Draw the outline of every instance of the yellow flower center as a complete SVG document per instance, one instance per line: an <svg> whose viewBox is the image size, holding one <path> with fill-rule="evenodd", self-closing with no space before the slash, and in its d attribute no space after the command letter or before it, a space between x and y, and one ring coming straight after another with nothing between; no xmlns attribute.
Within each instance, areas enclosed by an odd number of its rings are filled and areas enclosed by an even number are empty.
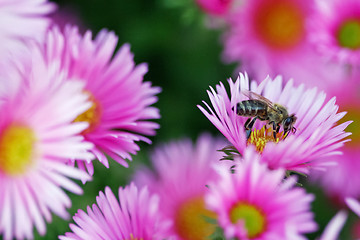
<svg viewBox="0 0 360 240"><path fill-rule="evenodd" d="M342 120L342 122L348 121L350 120L354 121L346 128L346 132L351 132L352 134L350 137L351 141L345 144L350 147L359 148L360 142L360 130L359 126L360 122L360 110L357 105L353 106L346 106L343 110L347 111L347 113Z"/></svg>
<svg viewBox="0 0 360 240"><path fill-rule="evenodd" d="M175 222L175 228L178 234L184 239L198 240L207 239L212 234L213 234L216 228L216 225L209 222L210 219L216 219L216 214L206 209L203 197L195 197L181 204L176 213Z"/></svg>
<svg viewBox="0 0 360 240"><path fill-rule="evenodd" d="M255 206L247 203L241 202L239 202L232 207L229 213L231 222L235 224L236 223L240 220L242 220L247 231L247 236L250 238L255 238L259 236L260 234L264 232L266 225L266 221L264 213L259 209Z"/></svg>
<svg viewBox="0 0 360 240"><path fill-rule="evenodd" d="M123 239L126 240L145 240L142 238L135 238L131 232L130 237L130 239Z"/></svg>
<svg viewBox="0 0 360 240"><path fill-rule="evenodd" d="M360 19L349 19L340 25L340 26L337 33L337 39L340 46L354 50L360 49Z"/></svg>
<svg viewBox="0 0 360 240"><path fill-rule="evenodd" d="M77 116L77 118L73 121L76 122L88 122L90 126L81 133L85 134L93 131L99 123L101 118L102 112L101 106L100 105L96 98L88 91L85 91L85 93L89 95L89 100L92 104L90 108L81 114Z"/></svg>
<svg viewBox="0 0 360 240"><path fill-rule="evenodd" d="M279 141L284 139L283 132L277 133L276 138L274 140L273 131L272 129L268 129L263 126L260 130L254 129L251 133L249 138L247 144L251 144L255 146L257 151L260 153L262 153L265 147L268 142L273 142L278 143Z"/></svg>
<svg viewBox="0 0 360 240"><path fill-rule="evenodd" d="M304 14L298 6L292 2L287 0L270 0L262 2L264 3L258 8L253 20L255 31L264 43L268 45L269 47L280 50L285 50L290 49L298 45L303 39L305 35L304 18L305 20Z"/></svg>
<svg viewBox="0 0 360 240"><path fill-rule="evenodd" d="M34 149L35 142L36 140L35 135L32 129L28 127L21 124L14 124L7 126L0 135L0 170L6 174L13 175L19 175L24 173L29 166L33 163Z"/></svg>

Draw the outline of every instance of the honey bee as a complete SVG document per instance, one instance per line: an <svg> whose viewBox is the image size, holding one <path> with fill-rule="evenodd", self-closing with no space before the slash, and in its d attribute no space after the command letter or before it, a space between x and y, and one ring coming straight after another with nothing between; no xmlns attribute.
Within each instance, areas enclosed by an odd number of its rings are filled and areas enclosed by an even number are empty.
<svg viewBox="0 0 360 240"><path fill-rule="evenodd" d="M249 138L251 133L252 128L256 120L258 119L261 121L267 121L268 125L272 126L274 139L276 139L276 134L279 132L281 125L283 126L285 139L289 132L295 133L297 129L293 126L297 119L297 117L293 114L289 115L287 108L277 103L273 103L269 100L261 95L247 90L243 90L242 93L250 99L246 100L237 103L236 108L236 113L241 116L249 117L245 123L244 126L247 134L247 138Z"/></svg>

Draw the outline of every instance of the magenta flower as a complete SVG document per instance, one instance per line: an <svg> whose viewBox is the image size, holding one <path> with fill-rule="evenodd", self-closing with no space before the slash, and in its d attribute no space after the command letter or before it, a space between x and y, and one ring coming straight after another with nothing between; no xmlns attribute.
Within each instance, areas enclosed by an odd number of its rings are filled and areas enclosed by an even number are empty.
<svg viewBox="0 0 360 240"><path fill-rule="evenodd" d="M216 219L216 215L205 208L204 196L208 189L205 184L218 178L212 165L220 163L220 159L222 155L217 149L224 147L225 143L206 134L200 136L195 145L189 140L183 140L176 142L172 142L156 149L152 157L152 162L155 169L155 174L146 168L138 171L135 176L136 182L141 185L148 185L151 192L159 193L160 199L160 210L165 216L173 221L172 234L176 236L176 239L190 239L194 240L203 239L209 236L215 231L216 225L209 222L210 218Z"/></svg>
<svg viewBox="0 0 360 240"><path fill-rule="evenodd" d="M87 207L87 214L82 210L78 211L73 218L76 224L70 224L71 232L66 233L65 236L60 236L58 239L65 240L99 239L103 240L107 239L120 240L131 240L140 239L144 240L163 239L169 239L168 230L170 222L164 219L159 212L159 200L158 196L150 193L146 187L139 189L132 183L124 188L119 188L119 201L115 196L109 187L105 187L105 194L101 191L96 199L97 203Z"/></svg>
<svg viewBox="0 0 360 240"><path fill-rule="evenodd" d="M202 10L211 15L220 16L224 15L230 10L232 3L233 5L234 0L196 0L196 2L202 9Z"/></svg>
<svg viewBox="0 0 360 240"><path fill-rule="evenodd" d="M84 121L89 123L89 127L82 133L85 139L96 146L90 151L108 168L108 161L105 154L124 166L128 167L128 163L123 159L131 159L131 154L135 154L139 149L137 141L151 142L145 135L154 135L159 124L147 120L160 118L158 109L150 106L157 101L156 94L160 92L160 88L151 86L151 82L144 82L143 77L147 70L147 64L135 65L129 45L124 44L113 57L118 40L114 33L102 30L93 41L92 34L88 30L83 37L78 32L77 28L68 26L64 29L64 34L60 33L57 28L53 28L47 35L46 44L42 47L48 63L59 63L68 78L74 78L84 82L84 91L89 95L92 105L90 109L79 116L75 121ZM93 175L93 167L91 162L86 165L88 171ZM83 162L77 162L80 168L84 168Z"/></svg>
<svg viewBox="0 0 360 240"><path fill-rule="evenodd" d="M240 61L244 64L243 69L253 74L253 66L257 66L255 74L262 80L268 74L278 74L280 66L287 63L283 61L293 58L298 58L303 55L307 45L305 41L307 36L306 25L306 18L312 13L313 0L255 0L251 1L247 0L232 15L230 23L230 30L225 37L225 61ZM263 71L260 74L259 70Z"/></svg>
<svg viewBox="0 0 360 240"><path fill-rule="evenodd" d="M229 29L224 35L224 51L223 58L225 62L237 62L241 64L238 70L248 72L255 80L259 82L267 76L274 77L281 74L286 80L294 77L295 84L305 83L309 86L313 87L315 86L325 90L329 84L335 84L340 82L345 74L343 68L326 62L316 54L308 40L308 20L314 13L315 5L313 0L245 0L238 8L227 17L229 20Z"/></svg>
<svg viewBox="0 0 360 240"><path fill-rule="evenodd" d="M317 50L324 56L345 65L349 64L356 67L360 67L360 2L356 0L334 0L332 1L318 1L316 14L312 18L311 24L310 39L314 44Z"/></svg>
<svg viewBox="0 0 360 240"><path fill-rule="evenodd" d="M336 126L336 122L340 120L346 113L337 113L338 107L335 103L335 97L325 103L326 95L322 92L318 92L316 88L306 90L303 84L298 87L294 87L291 79L283 88L282 83L282 78L278 77L273 80L269 78L266 79L258 85L253 81L250 87L247 75L240 74L239 78L234 82L229 78L230 92L230 99L227 93L225 87L222 83L216 86L216 92L212 87L208 94L213 108L204 102L208 109L207 112L203 107L197 106L204 114L219 130L230 142L237 150L242 155L248 145L255 145L258 152L262 154L261 160L266 162L271 169L282 168L303 173L309 173L309 167L318 168L331 164L330 160L326 157L342 153L338 150L348 139L343 139L351 134L343 131L350 122L346 122ZM272 127L265 129L264 125L268 122L259 120L255 121L252 133L248 139L244 131L244 125L247 117L239 116L234 109L238 103L249 98L242 94L246 89L262 95L272 102L285 106L289 115L294 114L297 119L294 126L297 130L296 133L289 133L286 138L281 130L283 128L281 123L280 133L274 138L272 132Z"/></svg>
<svg viewBox="0 0 360 240"><path fill-rule="evenodd" d="M83 137L79 135L89 124L72 122L76 117L90 107L87 96L81 92L84 84L80 82L70 81L64 82L61 74L57 71L55 66L44 66L40 56L37 52L33 52L31 61L21 64L17 61L15 66L8 64L1 73L0 90L1 88L0 105L0 233L4 239L33 239L33 230L34 226L42 236L46 231L46 223L51 221L53 213L63 218L69 218L66 208L71 207L71 200L63 189L78 194L82 194L82 189L69 178L90 180L92 178L84 172L67 165L68 159L73 158L85 160L91 160L94 156L88 152L93 145L84 141Z"/></svg>
<svg viewBox="0 0 360 240"><path fill-rule="evenodd" d="M227 238L231 238L235 237L240 240L255 239L259 240L266 239L306 239L302 234L312 232L316 230L317 226L313 219L313 215L310 209L310 203L314 199L313 195L306 193L304 189L293 187L296 182L296 178L290 177L284 180L285 172L283 169L269 170L267 165L261 162L259 155L251 147L246 150L241 160L237 159L234 163L235 164L234 173L230 172L227 166L218 167L220 179L209 184L209 191L205 197L208 208L216 213L218 217L218 223L224 229L224 233Z"/></svg>
<svg viewBox="0 0 360 240"><path fill-rule="evenodd" d="M343 149L343 155L329 158L337 164L333 166L329 166L325 172L319 171L312 173L313 178L312 180L319 183L326 194L332 198L335 202L337 204L343 205L345 197L360 197L360 175L359 177L360 165L359 160L360 152L347 147L346 143Z"/></svg>
<svg viewBox="0 0 360 240"><path fill-rule="evenodd" d="M360 97L359 93L360 87L358 79L347 79L348 81L341 86L343 87L337 87L331 92L336 96L341 110L346 111L347 113L342 121L351 120L354 122L347 127L348 131L352 133L351 137L351 141L347 142L342 149L344 155L330 157L332 161L336 162L336 165L328 168L326 172L318 172L313 175L315 180L320 183L325 192L340 203L343 204L344 198L349 197L360 198L360 161L358 160L360 157L360 131L359 127L360 121Z"/></svg>
<svg viewBox="0 0 360 240"><path fill-rule="evenodd" d="M1 41L0 52L3 56L6 51L16 51L19 47L23 45L22 40L27 39L33 39L42 40L50 22L47 15L54 11L55 5L45 0L16 0L18 1L0 0L0 16L1 20L0 27L0 43Z"/></svg>

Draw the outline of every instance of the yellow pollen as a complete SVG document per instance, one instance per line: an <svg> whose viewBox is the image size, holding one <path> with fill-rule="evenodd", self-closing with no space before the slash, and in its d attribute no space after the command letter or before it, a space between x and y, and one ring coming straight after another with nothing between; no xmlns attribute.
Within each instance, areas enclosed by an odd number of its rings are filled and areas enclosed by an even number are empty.
<svg viewBox="0 0 360 240"><path fill-rule="evenodd" d="M242 202L238 202L240 203L235 204L230 210L229 214L231 222L235 224L236 223L240 220L242 220L247 231L248 238L255 238L257 237L265 231L266 223L266 221L264 213L259 209L255 206L247 203Z"/></svg>
<svg viewBox="0 0 360 240"><path fill-rule="evenodd" d="M77 117L74 121L75 122L87 122L89 123L89 127L82 132L84 134L91 132L95 129L98 124L99 124L102 113L102 110L100 105L96 98L88 91L85 91L85 93L89 95L89 100L92 104L90 108L78 116Z"/></svg>
<svg viewBox="0 0 360 240"><path fill-rule="evenodd" d="M262 153L265 147L268 142L273 142L278 143L279 141L284 139L283 132L277 133L276 138L274 140L273 131L272 129L268 129L263 126L260 130L254 129L251 133L249 138L247 144L251 144L255 146L257 151L260 153Z"/></svg>
<svg viewBox="0 0 360 240"><path fill-rule="evenodd" d="M28 127L21 124L12 124L7 127L0 135L0 170L6 174L13 175L19 175L24 173L27 169L33 162L34 150L35 141L36 141L35 135L32 129Z"/></svg>
<svg viewBox="0 0 360 240"><path fill-rule="evenodd" d="M126 240L145 240L142 238L135 238L131 232L130 237L130 239L123 239Z"/></svg>
<svg viewBox="0 0 360 240"><path fill-rule="evenodd" d="M305 35L304 19L304 14L299 7L290 1L284 0L269 0L262 3L262 4L254 15L254 28L259 37L270 47L280 50L285 50L290 49L298 45L303 39Z"/></svg>
<svg viewBox="0 0 360 240"><path fill-rule="evenodd" d="M206 209L203 197L196 197L182 203L179 207L176 212L175 221L175 228L178 234L183 239L199 240L208 239L209 236L213 234L216 228L216 225L209 222L209 219L216 219L216 214Z"/></svg>

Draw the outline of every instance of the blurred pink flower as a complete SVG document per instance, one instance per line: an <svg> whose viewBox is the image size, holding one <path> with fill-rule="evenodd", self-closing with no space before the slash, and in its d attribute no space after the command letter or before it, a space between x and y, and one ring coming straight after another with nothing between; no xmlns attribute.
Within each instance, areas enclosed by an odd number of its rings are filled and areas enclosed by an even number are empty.
<svg viewBox="0 0 360 240"><path fill-rule="evenodd" d="M194 146L189 139L176 142L172 142L156 149L152 157L152 162L155 169L155 174L146 168L141 169L136 172L135 181L140 185L145 185L149 186L149 190L159 194L160 198L160 210L167 217L173 221L173 226L172 230L173 234L177 236L176 239L190 239L194 240L203 239L210 235L215 231L216 225L209 222L207 218L217 218L214 214L205 208L204 195L208 190L206 184L210 181L217 179L213 166L215 164L219 164L222 154L216 150L224 147L225 142L213 138L209 135L203 134L198 139Z"/></svg>
<svg viewBox="0 0 360 240"><path fill-rule="evenodd" d="M358 81L360 79L348 79L348 82L344 82L344 84L335 88L331 91L337 97L337 101L341 110L346 111L347 113L342 121L350 120L354 121L347 127L347 131L351 132L351 141L347 142L342 149L344 155L328 157L337 164L328 168L326 172L317 172L312 174L314 182L319 182L324 190L336 203L341 205L344 204L344 198L351 197L360 198L360 160L359 162L360 154L360 131L359 127L360 121L360 85Z"/></svg>
<svg viewBox="0 0 360 240"><path fill-rule="evenodd" d="M316 14L311 18L309 36L310 41L315 45L316 50L327 58L335 61L344 65L351 65L356 67L360 67L360 2L357 0L318 0L317 9Z"/></svg>
<svg viewBox="0 0 360 240"><path fill-rule="evenodd" d="M296 84L305 83L311 87L315 86L325 90L328 84L335 84L340 82L345 74L343 68L333 64L325 62L313 49L308 40L308 31L307 22L309 18L315 11L314 0L245 0L242 5L227 17L229 20L229 29L224 35L224 54L223 58L225 62L238 62L240 67L236 70L248 72L250 76L259 82L267 76L274 77L281 74L287 80L293 77Z"/></svg>
<svg viewBox="0 0 360 240"><path fill-rule="evenodd" d="M71 207L71 200L63 189L78 194L82 194L82 189L69 178L91 180L90 176L84 172L67 165L69 157L85 160L90 160L94 157L89 151L93 144L82 141L85 139L79 134L88 127L88 123L72 123L77 115L87 110L90 106L86 95L82 93L84 83L73 81L64 82L56 66L45 66L40 52L33 51L30 61L19 59L13 59L15 66L11 65L9 60L7 65L1 67L7 71L0 71L0 175L0 234L4 239L33 239L33 230L34 226L42 236L46 231L46 223L51 221L53 213L63 218L69 218L66 208Z"/></svg>
<svg viewBox="0 0 360 240"><path fill-rule="evenodd" d="M271 169L282 168L307 174L310 168L322 168L333 163L327 158L332 155L341 154L338 150L349 139L343 139L351 134L343 131L350 122L346 122L336 126L335 125L346 113L337 113L338 107L335 103L335 97L324 104L326 96L325 92L318 92L316 88L310 89L306 89L304 84L294 88L292 79L283 87L280 75L273 80L267 78L258 85L256 82L252 82L250 87L247 75L240 74L236 81L228 80L230 87L230 99L225 88L222 83L216 86L216 91L212 88L208 93L212 107L205 102L203 103L208 107L208 112L201 106L197 106L204 114L220 131L242 155L249 144L255 145L257 149L262 155L261 160L266 162ZM294 125L297 129L297 133L291 133L284 139L283 134L278 134L276 142L270 130L269 129L264 132L265 121L256 120L252 135L247 141L244 129L244 124L247 118L238 115L234 109L239 102L249 99L241 92L245 89L260 94L274 103L280 104L286 107L289 114L295 114L297 120Z"/></svg>
<svg viewBox="0 0 360 240"><path fill-rule="evenodd" d="M196 2L202 9L202 10L211 15L222 16L220 15L225 15L229 10L231 6L231 4L235 1L233 0L196 0Z"/></svg>
<svg viewBox="0 0 360 240"><path fill-rule="evenodd" d="M88 31L81 37L76 27L67 26L62 35L56 27L47 34L46 43L43 47L43 52L49 63L58 63L69 79L75 78L85 83L84 91L89 95L92 105L88 111L78 116L77 121L85 121L89 123L89 127L82 133L87 141L91 142L96 146L90 151L108 168L108 161L105 154L124 166L129 166L125 159L132 159L131 154L135 154L139 149L137 141L151 142L145 135L155 135L155 131L160 125L147 120L160 118L159 110L151 105L159 100L155 95L160 92L160 87L152 87L150 82L144 82L143 78L148 69L146 64L135 65L129 44L124 44L114 56L114 53L118 40L114 33L103 30L92 41L92 33ZM85 166L91 175L93 173L93 166L91 162ZM80 168L84 169L83 162L77 162Z"/></svg>
<svg viewBox="0 0 360 240"><path fill-rule="evenodd" d="M164 219L159 212L159 199L157 195L149 193L148 189L145 187L139 189L132 183L124 188L119 187L119 201L115 196L109 187L105 187L105 194L101 191L96 199L97 203L87 207L87 214L82 210L78 211L73 218L76 224L70 224L71 232L66 233L65 236L59 236L59 239L64 240L101 239L103 240L108 239L131 240L140 239L144 240L169 239L168 230L170 222Z"/></svg>
<svg viewBox="0 0 360 240"><path fill-rule="evenodd" d="M220 179L209 184L209 190L205 197L208 208L216 213L218 217L218 223L224 230L226 238L231 238L235 237L242 240L253 239L261 240L264 239L306 239L302 235L316 230L317 226L313 219L313 214L310 208L310 204L313 200L314 196L306 193L304 189L300 188L292 188L296 182L296 177L289 177L284 181L285 170L281 169L273 170L269 170L267 165L261 162L260 157L251 146L245 152L242 159L235 161L234 173L231 173L227 167L218 167Z"/></svg>
<svg viewBox="0 0 360 240"><path fill-rule="evenodd" d="M19 47L23 46L22 40L27 39L43 40L45 32L50 23L50 19L46 16L54 11L56 7L55 4L45 0L0 0L0 40L1 44L0 49L0 53L3 57L7 51L17 51Z"/></svg>

